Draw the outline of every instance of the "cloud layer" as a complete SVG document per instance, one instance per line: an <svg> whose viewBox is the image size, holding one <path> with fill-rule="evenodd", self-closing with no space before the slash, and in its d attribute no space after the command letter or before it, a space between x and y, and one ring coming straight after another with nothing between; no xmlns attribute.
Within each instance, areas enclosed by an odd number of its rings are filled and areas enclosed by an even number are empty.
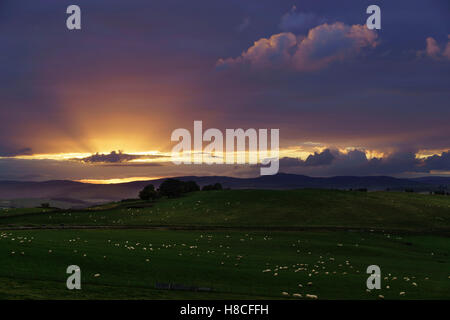
<svg viewBox="0 0 450 320"><path fill-rule="evenodd" d="M424 158L417 158L415 152L409 151L397 151L385 157L378 157L368 159L365 151L356 149L346 152L341 152L337 150L326 149L321 152L312 154L305 160L290 158L284 158L280 160L280 171L292 173L299 173L311 175L315 175L322 174L328 176L333 175L379 175L426 174L436 171L450 171L450 150L439 155L435 155Z"/></svg>

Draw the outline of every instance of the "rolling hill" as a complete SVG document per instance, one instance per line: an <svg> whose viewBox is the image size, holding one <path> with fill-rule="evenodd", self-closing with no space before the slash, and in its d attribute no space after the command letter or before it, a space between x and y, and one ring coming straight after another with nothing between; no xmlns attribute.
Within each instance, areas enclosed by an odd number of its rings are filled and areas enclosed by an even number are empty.
<svg viewBox="0 0 450 320"><path fill-rule="evenodd" d="M22 209L11 209L4 215L0 213L0 226L71 226L152 227L167 226L187 228L238 228L275 229L324 228L341 229L354 228L435 232L450 232L450 196L392 192L366 192L333 190L301 189L299 190L239 190L205 191L190 193L175 199L162 198L153 203L138 200L116 202L81 210L49 210L22 213Z"/></svg>
<svg viewBox="0 0 450 320"><path fill-rule="evenodd" d="M255 178L236 178L220 176L206 176L202 177L188 176L176 178L184 181L191 180L195 181L201 186L218 182L222 184L224 188L239 189L272 189L276 190L285 189L317 188L322 189L351 189L366 188L370 190L396 190L413 189L417 191L429 191L434 190L440 185L450 185L449 179L440 177L411 179L402 179L385 176L368 176L364 177L348 176L340 176L324 178L282 173L272 176L263 176ZM73 202L75 207L83 205L76 201L85 201L89 204L113 201L129 198L136 198L139 191L145 186L151 183L158 187L164 179L147 181L140 181L116 184L91 184L72 181L60 180L39 182L19 181L0 181L0 200L34 198L56 200L64 199L68 203Z"/></svg>

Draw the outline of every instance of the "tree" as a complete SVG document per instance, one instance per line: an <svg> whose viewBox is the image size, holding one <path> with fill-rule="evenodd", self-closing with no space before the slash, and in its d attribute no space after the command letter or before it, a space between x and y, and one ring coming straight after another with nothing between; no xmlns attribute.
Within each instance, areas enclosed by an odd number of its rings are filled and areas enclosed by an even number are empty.
<svg viewBox="0 0 450 320"><path fill-rule="evenodd" d="M223 189L221 184L219 183L214 183L216 184L208 185L203 186L202 191L208 191L217 190L221 190Z"/></svg>
<svg viewBox="0 0 450 320"><path fill-rule="evenodd" d="M184 186L183 191L184 193L200 191L200 187L198 185L195 181L186 181L188 182L184 182Z"/></svg>
<svg viewBox="0 0 450 320"><path fill-rule="evenodd" d="M179 197L184 191L184 182L174 179L168 179L161 183L161 184L159 188L159 194L162 196L166 196L170 198L172 198Z"/></svg>
<svg viewBox="0 0 450 320"><path fill-rule="evenodd" d="M157 193L154 187L155 186L151 184L144 187L144 189L139 192L139 198L142 200L153 200L157 198Z"/></svg>

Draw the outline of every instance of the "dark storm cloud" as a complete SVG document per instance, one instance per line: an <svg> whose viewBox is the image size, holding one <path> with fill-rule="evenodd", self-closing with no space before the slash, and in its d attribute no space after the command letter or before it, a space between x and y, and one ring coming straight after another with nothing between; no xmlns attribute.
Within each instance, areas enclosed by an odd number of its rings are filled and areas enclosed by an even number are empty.
<svg viewBox="0 0 450 320"><path fill-rule="evenodd" d="M435 155L421 159L416 157L415 152L409 151L397 151L383 158L374 158L368 159L365 152L361 150L352 150L346 153L328 149L320 153L315 153L315 159L323 157L331 159L332 155L332 161L317 161L322 164L317 166L311 165L306 165L306 161L293 158L286 158L280 159L280 172L298 173L310 175L323 175L327 176L344 175L396 175L421 174L428 174L432 171L446 171L450 170L450 151L443 152L441 156Z"/></svg>
<svg viewBox="0 0 450 320"><path fill-rule="evenodd" d="M438 155L434 155L429 157L425 159L425 167L429 170L450 170L450 150L446 152L443 152L440 156Z"/></svg>
<svg viewBox="0 0 450 320"><path fill-rule="evenodd" d="M309 155L305 161L305 166L315 166L328 165L332 163L332 162L335 158L329 149L327 149L319 153L315 152L313 155Z"/></svg>
<svg viewBox="0 0 450 320"><path fill-rule="evenodd" d="M320 152L316 152L313 154L308 156L305 160L294 158L287 157L280 159L280 167L293 167L297 166L304 167L309 167L324 166L329 165L334 161L335 157L329 149L325 149L324 151Z"/></svg>
<svg viewBox="0 0 450 320"><path fill-rule="evenodd" d="M89 163L117 163L126 162L140 158L140 156L134 155L126 154L121 151L115 152L117 151L113 151L109 154L101 154L97 153L91 156L80 159L75 159L82 162Z"/></svg>
<svg viewBox="0 0 450 320"><path fill-rule="evenodd" d="M113 151L108 154L103 154L97 153L88 157L83 158L79 159L71 159L87 163L124 163L129 162L133 160L140 159L155 159L160 158L163 156L155 155L139 155L127 154L120 151Z"/></svg>

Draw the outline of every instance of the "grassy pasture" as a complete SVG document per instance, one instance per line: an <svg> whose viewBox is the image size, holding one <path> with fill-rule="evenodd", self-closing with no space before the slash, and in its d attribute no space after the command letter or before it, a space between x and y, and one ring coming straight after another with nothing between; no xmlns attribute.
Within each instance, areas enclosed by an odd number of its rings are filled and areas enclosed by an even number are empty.
<svg viewBox="0 0 450 320"><path fill-rule="evenodd" d="M380 295L387 299L450 299L450 240L448 236L450 228L450 197L404 193L376 192L354 192L330 190L303 190L281 191L253 190L232 190L193 193L177 199L162 199L152 204L136 201L112 203L82 211L44 209L9 209L0 216L0 299L195 299L305 299L306 294L317 295L319 299L379 299ZM368 292L366 288L366 267L373 264L380 266L382 274L382 289ZM69 265L79 265L82 271L82 290L67 291L65 284L67 278L66 269ZM198 292L155 289L156 282L213 288L213 292ZM139 226L168 226L167 230L143 229ZM74 229L80 226L106 226L106 229ZM37 226L43 229L23 230L22 226ZM188 230L169 230L180 225ZM191 227L204 227L205 230L189 230ZM113 227L129 227L134 229L113 229ZM292 226L306 230L293 230ZM229 227L225 231L217 227Z"/></svg>
<svg viewBox="0 0 450 320"><path fill-rule="evenodd" d="M321 299L377 299L380 294L387 299L450 299L450 240L441 237L413 235L403 236L364 232L305 232L175 231L137 230L30 230L26 231L2 231L0 239L0 298L47 298L70 299L93 298L133 299L180 298L250 298L263 299L292 298L293 293L317 295ZM80 266L82 273L82 291L72 291L65 289L66 267L73 264ZM365 270L371 264L380 265L382 272L382 289L367 292L365 285L367 277ZM157 290L154 286L156 282L168 282L186 285L213 288L213 292L198 293L194 292ZM286 291L290 296L281 295Z"/></svg>
<svg viewBox="0 0 450 320"><path fill-rule="evenodd" d="M143 204L141 201L109 204L82 211L61 210L42 214L29 214L0 218L0 225L81 225L140 226L165 225L192 226L264 227L353 227L413 231L437 231L446 232L450 231L450 197L446 196L390 192L355 192L332 190L286 190L282 191L260 190L231 190L225 191L196 192L177 199L161 199L150 207L136 208Z"/></svg>

